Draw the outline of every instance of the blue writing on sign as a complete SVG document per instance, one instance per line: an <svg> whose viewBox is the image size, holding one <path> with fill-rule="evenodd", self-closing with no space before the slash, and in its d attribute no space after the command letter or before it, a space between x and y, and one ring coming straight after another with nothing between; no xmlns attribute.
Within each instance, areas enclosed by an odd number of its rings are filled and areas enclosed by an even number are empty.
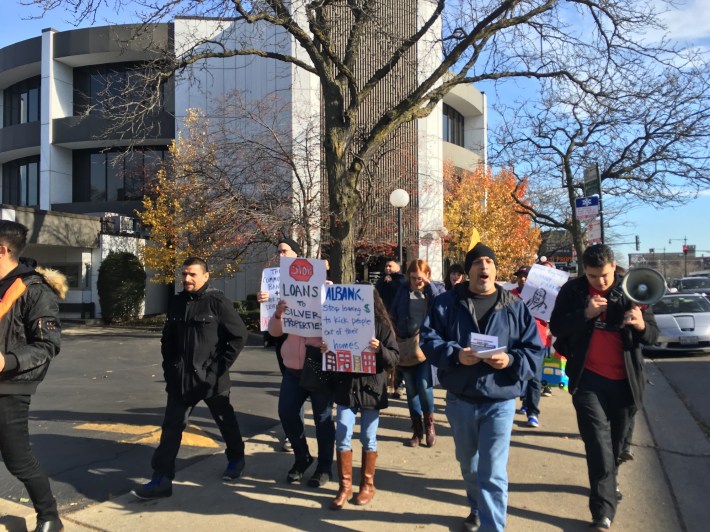
<svg viewBox="0 0 710 532"><path fill-rule="evenodd" d="M334 285L327 288L326 299L333 301L340 300L361 301L363 300L360 294L360 289L358 288Z"/></svg>

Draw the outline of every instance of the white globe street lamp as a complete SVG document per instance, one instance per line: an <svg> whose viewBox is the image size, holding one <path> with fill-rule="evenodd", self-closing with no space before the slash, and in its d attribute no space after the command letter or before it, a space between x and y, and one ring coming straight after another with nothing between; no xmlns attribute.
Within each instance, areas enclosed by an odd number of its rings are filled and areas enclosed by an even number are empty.
<svg viewBox="0 0 710 532"><path fill-rule="evenodd" d="M397 208L398 243L398 252L400 265L403 266L402 229L402 214L401 210L409 204L409 195L405 189L396 189L391 192L389 199L391 205Z"/></svg>

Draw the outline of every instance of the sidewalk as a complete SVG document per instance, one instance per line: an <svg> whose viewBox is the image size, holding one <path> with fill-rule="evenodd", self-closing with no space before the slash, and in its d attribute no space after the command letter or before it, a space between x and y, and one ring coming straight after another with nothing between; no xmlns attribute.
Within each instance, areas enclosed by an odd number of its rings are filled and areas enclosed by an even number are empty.
<svg viewBox="0 0 710 532"><path fill-rule="evenodd" d="M221 453L179 472L172 498L144 502L128 494L75 512L63 513L66 532L91 530L116 532L164 530L186 531L231 530L307 530L312 531L355 530L458 530L468 511L462 482L455 458L451 432L443 414L444 390L436 390L438 441L434 448L408 448L402 442L411 435L405 401L392 400L390 408L383 412L378 433L379 453L375 483L378 491L372 502L366 507L348 506L338 513L327 508L337 489L337 480L320 489L285 483L285 476L292 463L292 455L279 451L278 427L247 442L247 465L244 476L231 486L219 480L226 461ZM512 532L543 531L584 531L591 520L587 506L588 485L583 445L579 438L569 393L556 389L552 397L541 398L540 428L526 428L524 416L516 415L508 470L510 486L507 530ZM612 530L637 531L684 531L645 416L637 416L633 461L621 467L620 482L624 495ZM11 531L25 531L24 517L30 530L35 526L31 507L0 501L0 525ZM354 438L354 479L359 480L360 442ZM665 389L651 386L648 400L655 404ZM308 425L311 450L316 450L312 424ZM694 496L702 499L707 491L701 491ZM683 488L693 491L692 483Z"/></svg>

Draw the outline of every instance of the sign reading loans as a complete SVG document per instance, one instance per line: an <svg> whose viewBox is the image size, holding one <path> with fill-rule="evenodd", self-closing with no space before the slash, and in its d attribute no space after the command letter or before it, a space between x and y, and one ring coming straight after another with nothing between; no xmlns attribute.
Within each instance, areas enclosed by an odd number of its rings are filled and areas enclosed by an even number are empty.
<svg viewBox="0 0 710 532"><path fill-rule="evenodd" d="M521 298L526 304L534 317L544 321L549 321L555 301L561 287L567 280L569 276L568 272L536 264L529 271L526 283L521 293Z"/></svg>
<svg viewBox="0 0 710 532"><path fill-rule="evenodd" d="M280 297L280 268L265 268L262 273L261 284L260 291L267 291L269 295L269 300L260 304L260 330L265 332L268 328L268 321L274 313Z"/></svg>
<svg viewBox="0 0 710 532"><path fill-rule="evenodd" d="M323 358L323 370L332 371L375 374L376 370L376 354L369 350L369 343L375 334L373 286L368 284L358 284L354 285L329 285L325 287L322 299L322 337L328 349Z"/></svg>
<svg viewBox="0 0 710 532"><path fill-rule="evenodd" d="M284 333L296 334L305 337L321 337L321 297L326 279L326 264L323 260L300 258L280 257L280 287L281 299L285 300L288 307L284 313L282 319Z"/></svg>

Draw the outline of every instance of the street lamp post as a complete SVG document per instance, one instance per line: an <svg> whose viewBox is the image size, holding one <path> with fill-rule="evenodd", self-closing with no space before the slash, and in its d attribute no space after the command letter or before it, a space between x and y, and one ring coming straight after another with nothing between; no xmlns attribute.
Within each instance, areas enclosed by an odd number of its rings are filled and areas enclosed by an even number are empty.
<svg viewBox="0 0 710 532"><path fill-rule="evenodd" d="M407 206L409 202L409 194L403 189L396 189L391 192L389 199L391 205L397 208L398 246L399 265L403 266L402 222L402 208Z"/></svg>

